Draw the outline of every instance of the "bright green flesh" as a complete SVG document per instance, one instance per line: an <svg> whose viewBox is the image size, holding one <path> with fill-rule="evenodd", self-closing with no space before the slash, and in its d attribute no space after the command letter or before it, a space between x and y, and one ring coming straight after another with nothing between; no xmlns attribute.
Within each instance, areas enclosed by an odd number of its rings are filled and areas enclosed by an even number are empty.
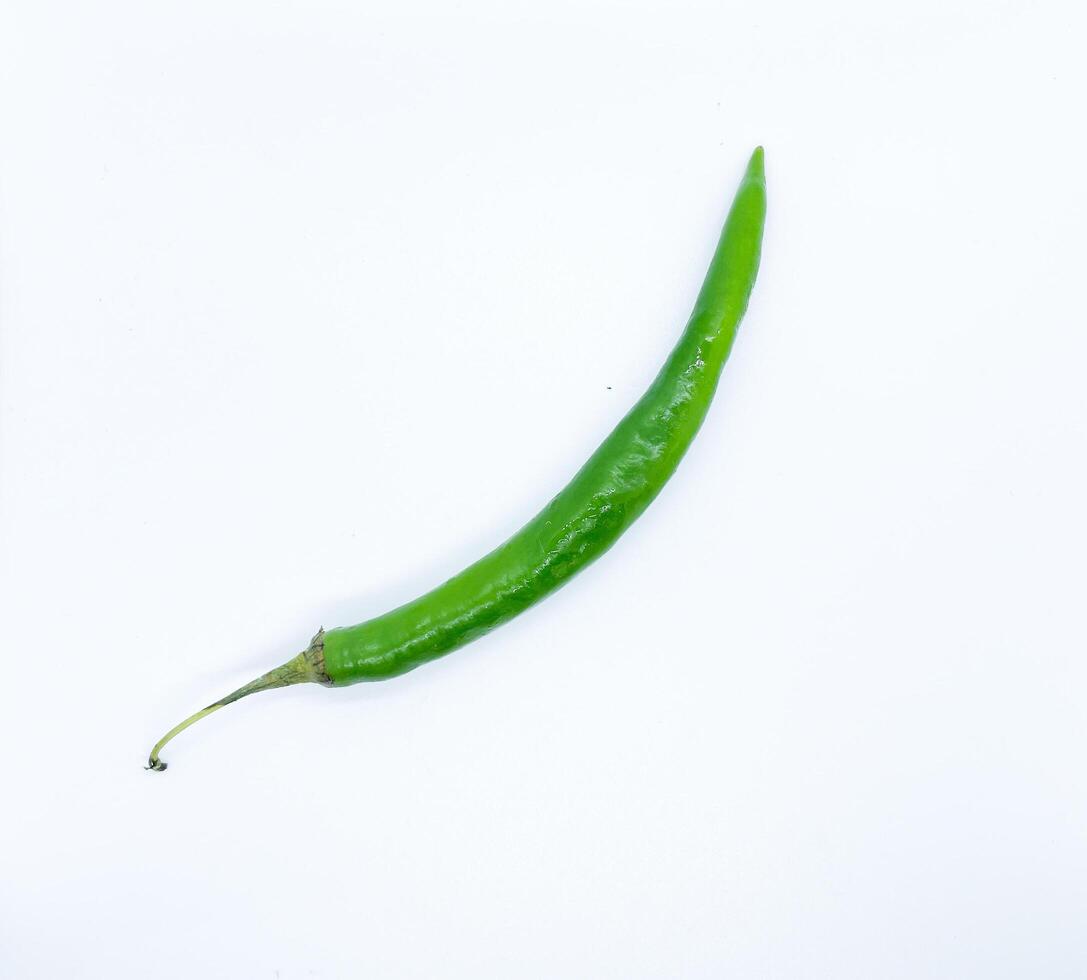
<svg viewBox="0 0 1087 980"><path fill-rule="evenodd" d="M328 630L324 635L325 668L333 684L341 685L396 676L443 655L493 630L556 589L605 552L654 499L679 463L703 421L748 302L758 269L766 204L762 147L754 152L732 206L718 246L687 327L653 384L571 481L536 517L498 548L424 596L355 627Z"/></svg>

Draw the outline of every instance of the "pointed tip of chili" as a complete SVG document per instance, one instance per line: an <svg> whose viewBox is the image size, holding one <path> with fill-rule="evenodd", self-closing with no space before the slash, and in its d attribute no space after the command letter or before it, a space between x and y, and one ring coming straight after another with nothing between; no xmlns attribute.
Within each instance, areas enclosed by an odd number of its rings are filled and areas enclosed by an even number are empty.
<svg viewBox="0 0 1087 980"><path fill-rule="evenodd" d="M765 157L763 146L759 145L754 150L749 161L745 175L745 181L757 181L765 184L764 155Z"/></svg>

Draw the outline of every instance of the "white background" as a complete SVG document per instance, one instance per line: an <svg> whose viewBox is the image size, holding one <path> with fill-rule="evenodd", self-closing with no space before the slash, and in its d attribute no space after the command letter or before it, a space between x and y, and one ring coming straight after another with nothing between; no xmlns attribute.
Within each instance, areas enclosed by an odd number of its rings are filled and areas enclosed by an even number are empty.
<svg viewBox="0 0 1087 980"><path fill-rule="evenodd" d="M1087 474L1083 23L1073 2L749 3L129 3L6 2L0 15L0 631L1 635L0 975L15 978L991 978L1087 976L1087 629L1084 624ZM389 684L279 691L230 707L176 740L163 775L141 769L151 742L186 714L301 650L317 627L352 624L417 595L500 542L564 483L651 379L686 318L744 164L758 142L766 145L770 206L761 279L709 420L670 486L617 547L561 594L474 646Z"/></svg>

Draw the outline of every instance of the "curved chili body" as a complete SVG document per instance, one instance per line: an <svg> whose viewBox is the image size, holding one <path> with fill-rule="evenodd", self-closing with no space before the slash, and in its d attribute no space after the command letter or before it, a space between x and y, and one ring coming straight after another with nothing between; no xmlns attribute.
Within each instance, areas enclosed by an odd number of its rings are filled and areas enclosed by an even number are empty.
<svg viewBox="0 0 1087 980"><path fill-rule="evenodd" d="M537 516L499 547L440 586L413 601L359 625L324 632L323 656L328 678L337 685L388 678L410 670L482 636L557 589L605 552L654 499L675 469L703 421L747 304L758 270L766 202L762 147L754 152L733 203L693 313L679 341L651 386L569 483Z"/></svg>
<svg viewBox="0 0 1087 980"><path fill-rule="evenodd" d="M766 204L762 148L753 154L734 201L693 313L680 339L649 389L563 490L539 514L499 548L422 597L358 626L318 632L306 651L190 716L165 734L151 749L147 769L163 771L162 749L193 723L250 694L306 682L341 685L396 676L449 652L486 633L549 594L606 551L652 501L674 471L702 423L746 307L758 269Z"/></svg>

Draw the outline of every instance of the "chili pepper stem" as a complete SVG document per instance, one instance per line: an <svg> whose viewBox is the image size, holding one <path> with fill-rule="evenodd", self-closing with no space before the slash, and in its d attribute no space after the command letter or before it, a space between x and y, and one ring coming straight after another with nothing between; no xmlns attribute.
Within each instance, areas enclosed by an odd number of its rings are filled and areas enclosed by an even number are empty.
<svg viewBox="0 0 1087 980"><path fill-rule="evenodd" d="M324 633L322 629L313 639L308 649L281 666L244 685L225 697L198 711L167 732L152 748L146 769L156 771L166 771L167 765L159 756L166 744L191 725L225 706L254 693L302 683L313 682L327 684L331 683L324 666L323 647Z"/></svg>

